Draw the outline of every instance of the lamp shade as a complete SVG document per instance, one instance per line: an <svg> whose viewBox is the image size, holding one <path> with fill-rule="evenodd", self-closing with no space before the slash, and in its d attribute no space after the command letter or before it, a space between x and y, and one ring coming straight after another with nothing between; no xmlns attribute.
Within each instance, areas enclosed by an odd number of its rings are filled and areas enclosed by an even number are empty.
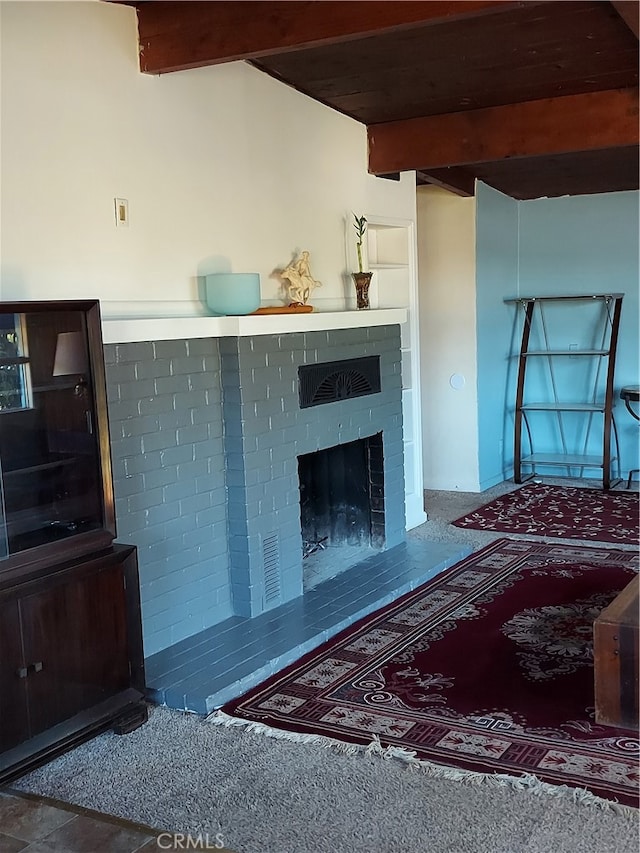
<svg viewBox="0 0 640 853"><path fill-rule="evenodd" d="M260 277L258 273L218 273L205 276L206 303L211 312L220 315L244 315L252 313L260 307L261 298L260 289Z"/></svg>
<svg viewBox="0 0 640 853"><path fill-rule="evenodd" d="M86 373L87 367L86 351L82 333L77 331L59 333L57 338L53 370L52 376L76 375Z"/></svg>

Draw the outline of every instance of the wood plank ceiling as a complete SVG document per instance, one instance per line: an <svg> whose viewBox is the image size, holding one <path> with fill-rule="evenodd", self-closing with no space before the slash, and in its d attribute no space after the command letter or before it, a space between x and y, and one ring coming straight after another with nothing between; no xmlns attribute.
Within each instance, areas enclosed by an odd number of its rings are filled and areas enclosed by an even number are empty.
<svg viewBox="0 0 640 853"><path fill-rule="evenodd" d="M638 3L630 0L556 0L513 2L506 0L465 0L418 2L321 2L128 2L137 7L141 70L146 73L165 73L242 59L295 89L367 126L370 173L382 175L415 169L418 184L436 183L464 195L472 194L476 178L517 199L638 189Z"/></svg>

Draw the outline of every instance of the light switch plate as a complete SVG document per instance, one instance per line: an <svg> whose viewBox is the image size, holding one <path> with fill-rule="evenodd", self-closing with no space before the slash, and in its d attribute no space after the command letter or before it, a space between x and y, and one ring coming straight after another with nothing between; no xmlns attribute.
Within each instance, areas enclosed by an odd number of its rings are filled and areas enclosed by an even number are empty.
<svg viewBox="0 0 640 853"><path fill-rule="evenodd" d="M114 207L116 223L116 227L128 227L129 223L128 200L123 198L114 198Z"/></svg>

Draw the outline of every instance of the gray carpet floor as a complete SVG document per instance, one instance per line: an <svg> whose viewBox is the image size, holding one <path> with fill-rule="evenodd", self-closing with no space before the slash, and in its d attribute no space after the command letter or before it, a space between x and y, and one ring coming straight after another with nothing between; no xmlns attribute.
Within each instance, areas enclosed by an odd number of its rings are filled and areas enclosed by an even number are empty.
<svg viewBox="0 0 640 853"><path fill-rule="evenodd" d="M277 739L241 728L222 728L195 716L156 707L146 725L125 737L105 733L14 783L16 789L52 797L173 832L220 834L226 847L238 853L429 853L627 853L637 853L639 838L638 812L615 813L595 805L573 802L570 789L556 789L558 797L546 792L439 778L396 759L361 753L352 756L336 748ZM515 486L507 483L482 494L426 492L426 505L431 520L409 535L470 542L476 549L503 535L454 528L450 521Z"/></svg>

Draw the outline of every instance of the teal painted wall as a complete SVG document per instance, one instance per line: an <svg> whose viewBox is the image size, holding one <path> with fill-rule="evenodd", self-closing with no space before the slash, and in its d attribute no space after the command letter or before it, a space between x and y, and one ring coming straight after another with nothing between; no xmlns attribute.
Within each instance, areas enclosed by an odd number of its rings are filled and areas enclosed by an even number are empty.
<svg viewBox="0 0 640 853"><path fill-rule="evenodd" d="M638 424L628 413L618 395L621 386L640 383L639 348L639 192L622 192L525 201L519 203L519 253L520 295L624 292L615 376L616 418L620 441L620 457L623 474L638 466ZM589 344L590 326L589 305L575 310L575 323L569 318L561 335L567 344ZM567 420L570 440L572 428L574 438L588 442L587 452L598 452L597 437L601 416L594 416L591 436L579 435L579 425ZM581 381L579 358L562 364L566 371L573 370L578 385ZM592 476L600 476L600 471L591 471ZM554 428L550 425L550 439Z"/></svg>
<svg viewBox="0 0 640 853"><path fill-rule="evenodd" d="M513 430L509 425L511 403L509 354L512 348L513 326L511 307L504 304L504 299L516 295L518 276L518 202L479 182L476 187L476 325L477 331L478 473L479 489L483 491L511 476L513 470L505 467L504 458L512 459Z"/></svg>
<svg viewBox="0 0 640 853"><path fill-rule="evenodd" d="M639 195L636 191L517 202L480 183L477 188L476 300L477 304L479 446L479 478L481 490L491 486L501 470L506 478L512 477L513 411L517 363L509 354L519 352L520 327L515 306L504 306L504 297L516 296L624 292L615 382L616 411L623 476L632 468L638 467L638 427L618 398L621 386L640 383L639 316ZM550 330L565 345L596 346L598 336L590 306L578 307L558 317L548 313ZM599 424L595 415L590 432L586 431L587 420L581 415L564 421L566 440L590 452L599 453ZM581 359L568 359L559 366L557 378L579 399L591 383ZM555 450L559 440L557 418L548 416L548 421L536 425L536 450ZM527 377L539 387L541 399L548 399L550 380L541 368ZM538 473L567 475L567 469L543 468ZM499 438L504 439L504 453L497 457ZM602 472L585 470L584 475L598 477Z"/></svg>

